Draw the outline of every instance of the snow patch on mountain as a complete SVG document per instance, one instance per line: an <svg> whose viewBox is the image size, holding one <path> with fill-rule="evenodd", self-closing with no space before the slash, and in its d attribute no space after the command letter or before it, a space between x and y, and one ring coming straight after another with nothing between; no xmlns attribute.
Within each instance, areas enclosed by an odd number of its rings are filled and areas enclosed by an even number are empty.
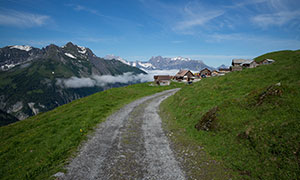
<svg viewBox="0 0 300 180"><path fill-rule="evenodd" d="M1 66L1 70L6 71L4 70L8 70L16 66L18 64L6 64Z"/></svg>
<svg viewBox="0 0 300 180"><path fill-rule="evenodd" d="M85 47L79 46L77 47L81 50L78 50L79 53L84 54L85 54L87 50L86 49Z"/></svg>
<svg viewBox="0 0 300 180"><path fill-rule="evenodd" d="M124 59L119 56L116 56L112 54L109 55L107 55L103 58L109 60L110 60L114 59L119 61L125 64L129 65L131 64Z"/></svg>
<svg viewBox="0 0 300 180"><path fill-rule="evenodd" d="M145 68L154 68L155 70L155 66L154 66L150 63L146 63L138 62L138 66L139 65Z"/></svg>
<svg viewBox="0 0 300 180"><path fill-rule="evenodd" d="M171 58L171 60L176 61L176 60L185 61L189 61L192 59L188 58L187 58L179 56L177 57Z"/></svg>
<svg viewBox="0 0 300 180"><path fill-rule="evenodd" d="M65 55L71 58L76 59L78 59L76 57L69 53L64 53Z"/></svg>
<svg viewBox="0 0 300 180"><path fill-rule="evenodd" d="M32 50L32 47L27 45L14 45L16 46L11 46L10 49L14 49L13 48L26 51L28 52L28 51Z"/></svg>

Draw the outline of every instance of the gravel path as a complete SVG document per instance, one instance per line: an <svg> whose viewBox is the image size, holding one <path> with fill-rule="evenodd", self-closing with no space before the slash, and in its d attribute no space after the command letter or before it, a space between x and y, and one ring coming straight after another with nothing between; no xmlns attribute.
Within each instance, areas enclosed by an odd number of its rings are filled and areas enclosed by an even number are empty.
<svg viewBox="0 0 300 180"><path fill-rule="evenodd" d="M142 98L127 105L112 115L104 122L99 125L95 133L82 147L77 157L73 159L67 168L68 172L59 179L149 179L162 179L166 180L177 179L185 179L184 173L180 168L178 163L174 157L167 138L164 133L161 126L161 120L157 112L159 104L165 99L178 91L180 89L173 89Z"/></svg>

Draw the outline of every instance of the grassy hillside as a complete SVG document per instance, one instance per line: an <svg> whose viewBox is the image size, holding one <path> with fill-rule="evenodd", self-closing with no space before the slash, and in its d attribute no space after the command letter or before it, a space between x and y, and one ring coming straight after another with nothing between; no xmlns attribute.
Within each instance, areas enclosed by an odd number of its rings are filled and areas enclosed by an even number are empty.
<svg viewBox="0 0 300 180"><path fill-rule="evenodd" d="M181 139L186 139L191 140L203 146L208 153L215 158L223 161L225 165L242 175L242 179L295 179L300 178L300 79L300 51L283 51L266 54L255 59L259 62L265 58L270 58L276 61L274 64L261 66L253 69L246 69L241 72L233 72L221 77L208 78L201 81L190 86L186 86L179 92L162 103L161 108L165 115L163 120L168 123L168 128L174 131L186 132L181 134ZM199 132L195 127L199 128Z"/></svg>
<svg viewBox="0 0 300 180"><path fill-rule="evenodd" d="M124 105L138 98L168 89L178 87L182 85L172 83L172 85L164 87L150 86L146 83L142 84L138 84L120 88L115 88L100 92L59 107L51 111L37 115L25 120L0 128L0 179L47 179L56 172L61 171L68 157L75 152L81 142L86 139L88 133L92 132L94 127L112 113L120 108Z"/></svg>

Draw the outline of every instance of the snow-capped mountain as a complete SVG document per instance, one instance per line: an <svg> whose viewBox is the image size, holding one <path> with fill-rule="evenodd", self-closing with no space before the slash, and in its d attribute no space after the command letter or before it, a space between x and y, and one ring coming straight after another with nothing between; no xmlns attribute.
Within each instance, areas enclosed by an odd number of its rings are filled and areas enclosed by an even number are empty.
<svg viewBox="0 0 300 180"><path fill-rule="evenodd" d="M187 69L197 71L199 71L205 68L214 69L213 67L210 67L203 63L203 61L199 60L193 60L190 58L182 57L180 56L171 58L159 56L153 57L150 60L146 61L127 61L124 59L118 56L110 55L108 55L103 58L108 60L113 59L119 60L125 64L142 69L143 70L159 70L180 69Z"/></svg>
<svg viewBox="0 0 300 180"><path fill-rule="evenodd" d="M128 61L124 59L119 56L116 56L112 54L111 55L107 55L103 58L107 60L112 60L114 59L119 61L125 64L135 67L139 68L143 70L152 70L156 69L156 67L152 65L152 64L148 62L136 61Z"/></svg>
<svg viewBox="0 0 300 180"><path fill-rule="evenodd" d="M104 86L80 86L83 81L89 83L89 77L105 75L121 75L125 73L140 74L145 74L145 72L116 60L107 60L97 57L89 48L81 47L70 42L61 47L51 44L41 49L23 45L7 46L0 49L0 117L9 117L9 114L21 120L33 115L52 109L60 105L70 102L74 100L111 87L116 87L128 84L126 83L112 83ZM69 87L61 81L66 80L75 80L74 84L79 86L73 86ZM0 124L4 120L0 118ZM83 80L78 81L79 77ZM6 122L14 122L10 120Z"/></svg>
<svg viewBox="0 0 300 180"><path fill-rule="evenodd" d="M14 49L13 48L26 51L30 51L32 48L31 46L25 45L17 45L13 46L10 46L10 49Z"/></svg>
<svg viewBox="0 0 300 180"><path fill-rule="evenodd" d="M106 55L104 58L104 59L109 60L113 60L114 59L120 61L125 64L129 65L131 64L124 59L119 56L116 56L112 54L110 55Z"/></svg>
<svg viewBox="0 0 300 180"><path fill-rule="evenodd" d="M144 61L134 61L130 62L123 59L118 56L106 56L105 59L115 59L119 60L124 63L141 69L144 70L160 70L179 69L187 69L195 71L199 71L205 68L214 69L213 67L210 67L206 65L203 61L199 60L192 60L191 58L181 57L182 56L174 57L172 58L159 56L153 57L148 61L142 62Z"/></svg>
<svg viewBox="0 0 300 180"><path fill-rule="evenodd" d="M71 43L67 43L67 44L61 47L61 48L54 45L50 45L45 48L39 49L40 48L36 48L26 45L21 45L7 46L3 48L0 48L0 70L5 71L6 71L18 65L24 64L36 59L40 58L44 58L48 56L50 52L51 53L54 54L56 50L56 55L62 56L61 55L60 53L63 53L64 55L73 59L81 59L88 58L90 55L95 57L95 55L87 48L75 45ZM52 48L54 52L47 50L51 50Z"/></svg>
<svg viewBox="0 0 300 180"><path fill-rule="evenodd" d="M179 56L178 57L174 57L170 59L173 61L179 61L177 60L182 61L189 61L192 59L188 58L187 58Z"/></svg>

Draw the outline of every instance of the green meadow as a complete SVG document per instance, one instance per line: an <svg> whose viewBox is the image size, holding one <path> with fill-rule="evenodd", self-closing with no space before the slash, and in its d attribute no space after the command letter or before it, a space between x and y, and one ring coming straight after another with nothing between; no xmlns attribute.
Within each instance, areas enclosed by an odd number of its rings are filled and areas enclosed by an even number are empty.
<svg viewBox="0 0 300 180"><path fill-rule="evenodd" d="M224 163L224 165L237 173L237 179L298 179L300 175L300 58L300 50L296 51L281 51L266 54L255 59L258 62L266 58L274 59L276 62L269 65L264 65L251 69L245 69L240 72L232 72L224 76L214 77L203 79L199 82L182 88L179 92L162 103L161 110L163 115L163 121L168 123L168 129L175 132L180 131L181 141L189 140L203 146L206 152L212 157Z"/></svg>
<svg viewBox="0 0 300 180"><path fill-rule="evenodd" d="M51 179L56 172L63 171L68 159L76 154L79 145L86 140L88 135L92 133L97 124L101 123L111 114L127 104L139 98L169 89L181 87L180 91L163 102L161 106L161 114L163 114L163 121L167 123L169 131L180 132L178 140L201 145L209 156L219 161L236 174L235 179L297 179L300 175L300 77L300 51L282 51L270 53L256 58L256 62L268 58L275 59L275 63L251 69L245 69L240 72L232 72L224 76L214 77L203 79L199 82L187 86L173 82L169 87L149 86L149 83L138 84L120 88L115 88L100 92L59 107L53 110L0 128L0 179Z"/></svg>
<svg viewBox="0 0 300 180"><path fill-rule="evenodd" d="M118 88L114 88L94 94L90 96L77 100L48 112L39 114L22 121L5 126L0 128L0 179L51 179L52 175L60 171L64 171L63 167L67 162L68 158L74 155L80 144L87 139L87 135L92 133L96 125L102 122L111 114L119 109L123 106L139 98L165 90L182 86L182 84L173 83L169 86L160 87L158 86L149 86L149 83L144 83Z"/></svg>

